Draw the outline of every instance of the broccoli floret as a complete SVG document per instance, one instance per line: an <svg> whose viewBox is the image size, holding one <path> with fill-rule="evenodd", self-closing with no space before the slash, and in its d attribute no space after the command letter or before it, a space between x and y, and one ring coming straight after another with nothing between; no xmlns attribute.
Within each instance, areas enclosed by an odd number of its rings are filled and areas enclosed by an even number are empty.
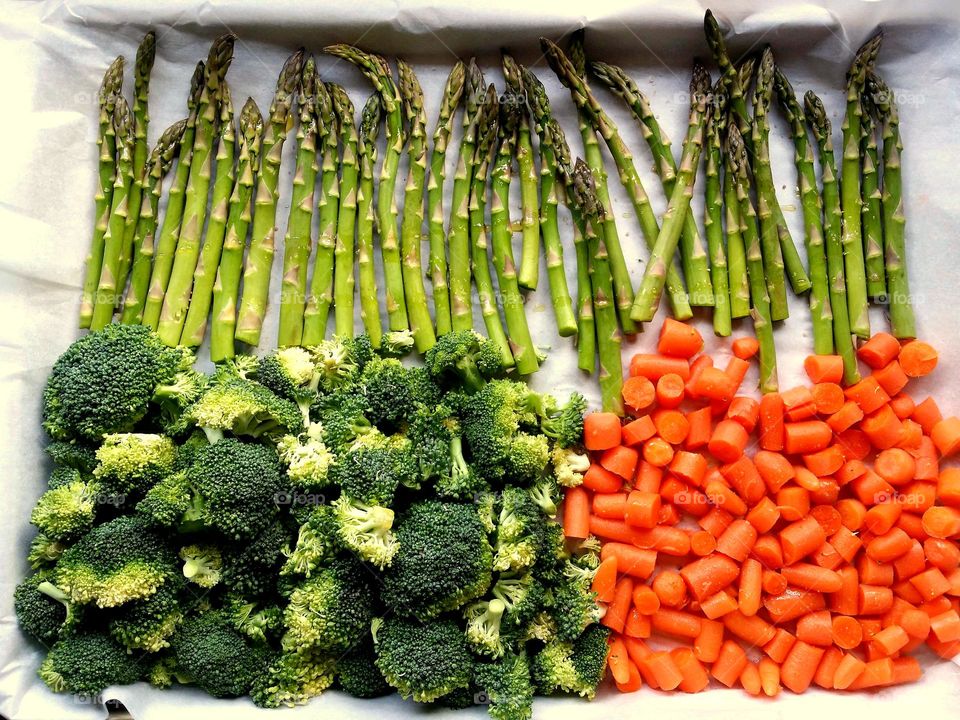
<svg viewBox="0 0 960 720"><path fill-rule="evenodd" d="M369 432L374 429L365 414L368 410L365 397L362 393L345 391L332 394L321 399L318 409L322 433L321 437L325 445L335 454L345 451L357 437Z"/></svg>
<svg viewBox="0 0 960 720"><path fill-rule="evenodd" d="M540 508L541 512L550 518L555 518L557 513L557 505L561 500L558 486L556 480L552 477L547 476L540 479L528 488L528 493L536 505Z"/></svg>
<svg viewBox="0 0 960 720"><path fill-rule="evenodd" d="M376 351L368 334L362 334L352 337L341 337L340 340L346 346L351 357L356 366L358 371L362 372L367 363L376 357Z"/></svg>
<svg viewBox="0 0 960 720"><path fill-rule="evenodd" d="M148 328L136 325L110 324L100 331L91 333L74 342L55 362L45 388L43 399L43 427L53 439L64 440L76 437L97 441L106 434L131 430L146 414L155 388L172 381L177 372L188 368L193 362L193 354L182 348L168 348Z"/></svg>
<svg viewBox="0 0 960 720"><path fill-rule="evenodd" d="M96 527L64 552L55 569L55 584L78 603L95 602L98 607L111 607L131 601L148 597L178 572L173 551L145 520L136 516L122 516Z"/></svg>
<svg viewBox="0 0 960 720"><path fill-rule="evenodd" d="M550 450L548 438L542 435L532 435L522 432L516 434L506 448L505 466L506 476L512 484L521 485L527 485L537 481L545 472L549 464Z"/></svg>
<svg viewBox="0 0 960 720"><path fill-rule="evenodd" d="M439 497L448 499L474 501L488 495L492 498L489 483L464 459L462 438L458 435L451 440L449 449L451 461L450 470L448 474L437 479L434 489Z"/></svg>
<svg viewBox="0 0 960 720"><path fill-rule="evenodd" d="M544 606L545 598L545 591L543 586L531 572L521 573L501 573L492 589L492 595L503 602L505 606L504 625L509 630L524 629Z"/></svg>
<svg viewBox="0 0 960 720"><path fill-rule="evenodd" d="M419 405L408 418L406 434L413 446L422 477L426 480L443 478L451 476L451 467L453 460L451 456L451 443L455 436L459 436L459 422L449 407L441 402L430 406Z"/></svg>
<svg viewBox="0 0 960 720"><path fill-rule="evenodd" d="M538 532L537 555L534 570L537 577L550 585L557 578L562 576L564 567L569 557L566 545L566 539L562 527L559 523L545 521L540 524Z"/></svg>
<svg viewBox="0 0 960 720"><path fill-rule="evenodd" d="M377 358L367 364L361 378L369 409L368 417L374 425L381 428L395 430L400 429L413 415L421 404L432 408L439 400L440 391L425 370L419 367L405 368L398 360L390 358L384 359Z"/></svg>
<svg viewBox="0 0 960 720"><path fill-rule="evenodd" d="M43 643L50 643L57 639L62 628L73 625L74 613L73 605L65 594L49 582L48 573L37 573L28 577L17 586L14 592L14 607L19 625L28 634Z"/></svg>
<svg viewBox="0 0 960 720"><path fill-rule="evenodd" d="M531 675L538 691L543 694L551 694L557 690L570 693L576 693L589 699L593 699L606 667L608 630L604 626L594 625L589 628L573 641L555 640L547 643L533 658L531 664Z"/></svg>
<svg viewBox="0 0 960 720"><path fill-rule="evenodd" d="M407 329L388 332L383 335L378 353L381 357L388 358L399 358L408 355L413 349L415 342L412 331Z"/></svg>
<svg viewBox="0 0 960 720"><path fill-rule="evenodd" d="M95 484L81 481L76 481L46 491L38 500L32 511L30 520L46 537L69 542L83 535L93 526L97 507L97 497L99 490Z"/></svg>
<svg viewBox="0 0 960 720"><path fill-rule="evenodd" d="M481 689L488 703L488 714L494 720L529 720L532 716L532 707L534 691L530 676L530 669L526 655L522 653L516 654L511 653L494 663L477 663L474 669L474 684Z"/></svg>
<svg viewBox="0 0 960 720"><path fill-rule="evenodd" d="M562 448L556 445L551 454L551 462L557 483L565 487L574 487L582 484L584 473L589 469L590 461L588 456L571 448Z"/></svg>
<svg viewBox="0 0 960 720"><path fill-rule="evenodd" d="M168 528L178 526L187 515L199 515L200 509L194 507L193 489L188 481L186 471L181 471L167 477L157 483L147 491L143 499L138 502L135 509L138 515L155 525Z"/></svg>
<svg viewBox="0 0 960 720"><path fill-rule="evenodd" d="M96 454L98 463L93 473L105 491L120 494L130 493L147 489L172 471L176 462L177 450L173 440L163 435L135 433L108 434Z"/></svg>
<svg viewBox="0 0 960 720"><path fill-rule="evenodd" d="M283 552L291 540L291 533L283 522L275 520L254 538L243 544L229 544L223 549L221 577L222 585L242 595L253 596L260 595L274 589L279 569L285 559Z"/></svg>
<svg viewBox="0 0 960 720"><path fill-rule="evenodd" d="M286 651L302 650L312 647L324 653L339 655L355 645L363 636L373 618L372 593L368 573L353 559L340 558L327 567L320 569L294 589L284 612L285 633L282 642Z"/></svg>
<svg viewBox="0 0 960 720"><path fill-rule="evenodd" d="M536 640L545 643L549 642L556 638L556 633L557 629L555 621L548 611L541 611L535 615L524 631L523 639L527 641Z"/></svg>
<svg viewBox="0 0 960 720"><path fill-rule="evenodd" d="M571 640L581 634L585 628L601 619L603 611L596 601L596 596L591 587L592 579L596 569L587 569L568 561L565 571L551 589L551 612L557 623L557 636L562 640Z"/></svg>
<svg viewBox="0 0 960 720"><path fill-rule="evenodd" d="M238 594L229 594L224 598L222 610L232 622L235 628L255 642L264 645L278 636L282 632L283 624L283 611L279 606L271 604L266 605L248 599Z"/></svg>
<svg viewBox="0 0 960 720"><path fill-rule="evenodd" d="M184 562L182 569L183 577L202 588L208 589L217 585L221 581L222 554L218 547L211 545L194 545L186 546L180 549L179 556Z"/></svg>
<svg viewBox="0 0 960 720"><path fill-rule="evenodd" d="M453 610L485 593L491 583L492 553L485 529L475 509L470 505L433 501L422 501L411 506L399 520L396 532L399 549L388 569L384 571L382 597L388 606L401 615L429 619L444 611Z"/></svg>
<svg viewBox="0 0 960 720"><path fill-rule="evenodd" d="M566 448L582 443L583 431L583 416L587 406L585 398L580 393L572 393L565 405L558 407L552 403L544 407L540 426L541 432L554 440L559 447Z"/></svg>
<svg viewBox="0 0 960 720"><path fill-rule="evenodd" d="M186 409L199 398L209 385L210 378L201 372L191 369L178 372L170 383L158 386L154 391L151 401L159 408L158 418L160 426L171 435L179 435L185 431L187 424L183 416Z"/></svg>
<svg viewBox="0 0 960 720"><path fill-rule="evenodd" d="M135 658L127 653L126 649L107 635L96 632L81 632L66 635L55 643L39 669L38 674L45 684L55 692L68 692L88 696L95 696L110 685L123 685L132 683L139 679L141 669Z"/></svg>
<svg viewBox="0 0 960 720"><path fill-rule="evenodd" d="M391 505L398 486L417 487L419 483L419 471L410 440L401 435L385 435L375 430L359 437L348 450L338 457L330 472L331 481L340 486L343 492L352 499L364 504L377 505Z"/></svg>
<svg viewBox="0 0 960 720"><path fill-rule="evenodd" d="M474 652L496 658L502 656L505 650L504 644L501 638L501 625L506 606L502 600L495 598L477 602L467 606L464 612L466 623L465 635L469 644Z"/></svg>
<svg viewBox="0 0 960 720"><path fill-rule="evenodd" d="M96 454L96 447L79 441L53 441L46 446L45 451L58 468L70 468L86 474L92 473L97 463Z"/></svg>
<svg viewBox="0 0 960 720"><path fill-rule="evenodd" d="M506 487L503 492L500 501L500 511L497 524L495 550L493 565L494 570L521 570L533 566L536 560L540 528L543 521L539 509L524 489L515 487Z"/></svg>
<svg viewBox="0 0 960 720"><path fill-rule="evenodd" d="M258 381L277 395L296 403L302 414L304 427L308 427L310 423L309 410L316 397L321 378L311 352L306 349L298 347L289 347L276 350L261 359L257 375Z"/></svg>
<svg viewBox="0 0 960 720"><path fill-rule="evenodd" d="M260 359L253 355L240 354L224 360L216 365L215 372L215 378L220 379L232 377L237 377L245 380L252 379L258 375L260 363Z"/></svg>
<svg viewBox="0 0 960 720"><path fill-rule="evenodd" d="M323 442L323 429L321 425L315 424L310 426L305 434L298 436L288 435L281 437L277 443L277 451L281 461L286 468L287 476L297 487L309 490L325 488L329 483L328 473L335 457Z"/></svg>
<svg viewBox="0 0 960 720"><path fill-rule="evenodd" d="M287 434L298 434L303 428L302 416L296 404L276 395L259 383L238 378L228 378L214 383L184 412L183 419L187 426L196 425L204 431L211 443L216 443L227 432L237 436L263 437L277 437Z"/></svg>
<svg viewBox="0 0 960 720"><path fill-rule="evenodd" d="M36 570L42 569L52 565L60 559L67 546L64 542L50 537L40 532L31 542L30 548L27 559L31 567Z"/></svg>
<svg viewBox="0 0 960 720"><path fill-rule="evenodd" d="M375 698L389 694L392 690L375 663L376 655L371 638L367 637L363 642L353 648L337 661L337 678L342 689L353 697L364 698Z"/></svg>
<svg viewBox="0 0 960 720"><path fill-rule="evenodd" d="M494 344L472 331L454 331L443 335L437 339L436 344L425 354L425 368L438 384L449 387L462 387L469 393L475 392L482 388L488 380L501 375L504 369L500 355Z"/></svg>
<svg viewBox="0 0 960 720"><path fill-rule="evenodd" d="M361 558L382 569L391 564L399 547L397 539L392 530L395 512L389 508L377 505L368 505L355 501L344 495L337 499L333 505L339 540L347 548L359 554Z"/></svg>
<svg viewBox="0 0 960 720"><path fill-rule="evenodd" d="M55 466L51 472L47 484L47 490L53 490L76 483L86 483L92 479L92 475L83 473L75 468L66 466Z"/></svg>
<svg viewBox="0 0 960 720"><path fill-rule="evenodd" d="M152 656L152 660L148 666L143 677L151 686L161 689L168 689L176 682L185 682L189 680L178 670L175 656L171 653L162 651Z"/></svg>
<svg viewBox="0 0 960 720"><path fill-rule="evenodd" d="M169 639L183 618L181 607L182 602L181 591L185 584L182 579L174 577L163 585L151 596L143 600L134 601L108 611L108 628L111 636L130 651L139 650L154 652L170 646Z"/></svg>
<svg viewBox="0 0 960 720"><path fill-rule="evenodd" d="M472 673L472 661L463 632L452 619L437 619L427 623L395 617L390 617L377 624L374 636L377 655L376 664L386 680L404 697L411 697L418 702L431 702L459 688L468 687Z"/></svg>
<svg viewBox="0 0 960 720"><path fill-rule="evenodd" d="M253 702L260 707L268 708L291 707L304 704L321 693L334 683L335 660L318 652L308 650L304 652L283 652L275 656L265 672L255 680L251 693Z"/></svg>
<svg viewBox="0 0 960 720"><path fill-rule="evenodd" d="M295 546L284 550L287 559L280 571L280 575L302 575L309 578L316 569L334 557L338 547L338 526L334 508L329 505L320 505L313 509L305 522L300 528Z"/></svg>
<svg viewBox="0 0 960 720"><path fill-rule="evenodd" d="M355 345L339 337L323 341L318 345L310 348L314 364L319 377L319 387L330 392L354 382L359 371L358 363L352 352Z"/></svg>

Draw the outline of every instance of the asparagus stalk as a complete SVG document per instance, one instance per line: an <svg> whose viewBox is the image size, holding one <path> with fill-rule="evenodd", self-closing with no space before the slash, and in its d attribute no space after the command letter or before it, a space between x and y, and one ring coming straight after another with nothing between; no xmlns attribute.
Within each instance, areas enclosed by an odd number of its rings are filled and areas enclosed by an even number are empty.
<svg viewBox="0 0 960 720"><path fill-rule="evenodd" d="M130 208L124 235L124 247L118 277L125 283L136 248L134 244L140 210L142 205L141 198L148 181L146 166L150 151L148 144L148 102L150 77L156 56L156 33L151 30L145 34L138 48L134 70L134 90L132 110L134 121L134 145L133 166L134 180L131 190L128 204Z"/></svg>
<svg viewBox="0 0 960 720"><path fill-rule="evenodd" d="M750 289L746 266L746 251L742 232L743 220L741 216L733 173L726 167L723 179L723 192L725 231L727 245L728 281L730 292L731 318L738 319L750 315Z"/></svg>
<svg viewBox="0 0 960 720"><path fill-rule="evenodd" d="M90 330L99 330L111 322L117 302L117 296L122 293L118 273L124 238L124 227L129 210L128 199L133 179L133 149L134 139L131 114L128 104L122 96L118 96L115 102L113 122L118 152L108 226L104 238L104 249L101 269L90 326Z"/></svg>
<svg viewBox="0 0 960 720"><path fill-rule="evenodd" d="M113 125L113 118L116 99L121 93L124 59L119 55L108 68L105 74L98 93L99 113L99 126L97 142L98 152L98 181L95 197L95 211L94 228L86 265L79 316L79 328L88 328L92 319L96 293L101 271L104 249L104 236L108 228L116 170L116 137Z"/></svg>
<svg viewBox="0 0 960 720"><path fill-rule="evenodd" d="M881 135L883 139L883 183L882 202L886 280L888 291L891 332L900 339L916 338L915 320L906 267L905 236L905 218L902 194L901 160L902 150L898 110L891 89L876 75L871 73L869 77L869 89L872 100L881 118Z"/></svg>
<svg viewBox="0 0 960 720"><path fill-rule="evenodd" d="M321 194L318 204L319 225L317 247L314 259L313 271L303 313L303 335L302 344L309 346L316 345L325 337L329 314L333 299L334 270L337 222L339 211L340 192L338 172L339 158L339 128L329 88L317 79L317 112L319 120L318 128L322 141L320 168L321 178Z"/></svg>
<svg viewBox="0 0 960 720"><path fill-rule="evenodd" d="M361 113L361 124L358 139L358 153L360 169L360 177L357 198L357 257L361 320L373 346L377 348L381 347L382 330L375 273L373 240L375 219L374 208L374 171L377 153L377 138L382 118L382 108L379 95L375 92L367 101Z"/></svg>
<svg viewBox="0 0 960 720"><path fill-rule="evenodd" d="M304 62L301 77L298 129L296 135L296 166L291 191L291 200L284 246L278 333L278 347L300 346L305 330L305 308L307 289L307 275L312 243L312 226L314 214L315 187L319 168L317 160L317 86L319 81L313 56Z"/></svg>
<svg viewBox="0 0 960 720"><path fill-rule="evenodd" d="M255 194L250 245L243 274L243 291L236 320L235 339L252 346L259 344L268 298L271 272L275 251L276 215L279 192L279 176L284 142L293 124L292 107L299 89L304 61L304 50L300 49L288 58L280 73L261 144L260 165Z"/></svg>
<svg viewBox="0 0 960 720"><path fill-rule="evenodd" d="M422 231L424 216L424 193L427 150L426 115L423 105L423 92L412 66L398 59L399 89L408 129L408 172L404 195L404 204L401 228L401 239L403 279L410 328L413 334L416 351L423 353L435 344L436 338L427 303L421 257Z"/></svg>
<svg viewBox="0 0 960 720"><path fill-rule="evenodd" d="M539 362L528 325L512 248L512 238L509 208L513 160L519 150L520 117L522 113L519 105L506 103L500 107L500 123L492 181L491 227L493 255L493 263L497 273L500 295L513 355L518 373L522 375L529 375L539 369ZM475 181L475 192L479 190Z"/></svg>
<svg viewBox="0 0 960 720"><path fill-rule="evenodd" d="M778 99L788 123L795 148L795 162L797 170L799 192L803 213L805 232L805 245L812 286L809 303L812 318L814 349L815 354L830 355L834 351L833 329L833 316L830 297L827 265L824 244L821 199L816 179L813 150L808 138L805 115L786 76L776 67L774 75L774 83Z"/></svg>
<svg viewBox="0 0 960 720"><path fill-rule="evenodd" d="M340 199L337 223L334 268L334 295L335 335L342 337L352 337L354 330L354 271L355 233L357 218L357 188L359 175L358 156L358 138L354 107L345 90L342 86L331 83L328 87L340 132L342 151L340 166Z"/></svg>
<svg viewBox="0 0 960 720"><path fill-rule="evenodd" d="M622 387L623 383L623 373L621 355L622 338L613 299L614 286L601 225L603 209L596 196L593 184L593 175L589 168L582 160L578 159L573 171L573 195L585 218L584 229L590 251L591 265L591 278L594 291L594 306L600 371L599 380L603 410L623 415Z"/></svg>
<svg viewBox="0 0 960 720"><path fill-rule="evenodd" d="M535 290L538 284L540 259L540 226L537 172L535 165L531 137L530 114L525 104L519 105L517 136L515 146L520 185L521 207L522 211L521 220L522 244L518 280L520 287L529 290ZM508 94L513 96L513 102L522 103L528 91L525 87L520 67L509 53L504 50L501 53L501 63Z"/></svg>
<svg viewBox="0 0 960 720"><path fill-rule="evenodd" d="M662 186L668 198L672 195L677 175L677 164L672 152L670 140L660 127L648 99L639 89L634 81L619 67L601 62L595 62L590 65L594 76L613 93L624 101L640 124L642 133L654 158L654 168L660 178ZM692 296L706 291L706 285L702 283L696 288L691 278L702 279L710 273L707 254L693 212L686 212L683 217L683 226L680 241L680 249L684 272L688 281L692 305L713 305L713 299L700 298L700 301L694 301Z"/></svg>
<svg viewBox="0 0 960 720"><path fill-rule="evenodd" d="M706 42L720 71L720 79L726 93L731 116L740 133L749 153L752 153L751 122L745 96L745 89L749 84L748 79L752 76L753 62L749 57L739 69L731 60L722 32L713 13L708 8L704 17L704 27Z"/></svg>
<svg viewBox="0 0 960 720"><path fill-rule="evenodd" d="M655 315L666 280L668 264L675 254L692 196L701 151L703 146L705 119L711 81L708 73L700 63L695 61L690 86L690 109L687 132L680 164L660 230L635 298L630 318L638 322L650 322Z"/></svg>
<svg viewBox="0 0 960 720"><path fill-rule="evenodd" d="M188 308L193 280L199 258L215 154L216 130L220 92L228 68L232 60L235 36L227 34L216 39L211 47L206 63L205 84L200 96L192 161L184 205L183 221L175 253L173 266L163 304L158 329L159 338L170 347L179 344Z"/></svg>
<svg viewBox="0 0 960 720"><path fill-rule="evenodd" d="M577 324L567 283L558 218L558 205L563 191L557 176L556 161L557 150L554 146L553 134L546 129L552 117L551 106L544 87L532 72L521 66L526 100L534 121L534 127L538 135L541 160L540 175L540 230L542 237L551 297L558 334L563 338L577 333Z"/></svg>
<svg viewBox="0 0 960 720"><path fill-rule="evenodd" d="M805 96L806 119L818 144L822 179L822 198L827 269L829 280L829 295L832 314L835 352L843 358L845 383L850 384L857 382L860 378L849 316L841 228L842 218L836 166L832 137L832 127L821 101L811 90Z"/></svg>
<svg viewBox="0 0 960 720"><path fill-rule="evenodd" d="M710 260L711 279L714 291L713 325L716 336L727 337L732 333L731 303L728 276L728 266L723 234L723 199L721 187L722 149L722 136L726 119L726 104L723 98L722 87L719 80L714 87L706 121L704 143L706 154L705 160L704 209L704 229Z"/></svg>
<svg viewBox="0 0 960 720"><path fill-rule="evenodd" d="M476 146L474 155L469 212L472 274L476 285L479 303L488 337L498 349L505 367L513 367L515 363L512 345L505 332L500 318L498 304L489 266L487 229L485 224L487 179L490 166L490 155L497 137L499 105L495 88L490 85L476 114L475 125Z"/></svg>
<svg viewBox="0 0 960 720"><path fill-rule="evenodd" d="M861 99L867 74L872 69L880 47L883 32L878 32L859 48L847 74L847 96L846 111L842 127L843 148L840 183L845 270L851 330L859 337L868 338L870 334L867 285L861 223L861 164L860 151L862 106Z"/></svg>
<svg viewBox="0 0 960 720"><path fill-rule="evenodd" d="M777 392L778 388L777 365L769 296L764 278L764 267L757 222L757 215L748 192L749 178L747 151L739 130L735 124L729 124L727 140L727 151L728 171L734 174L734 181L743 224L743 236L746 248L746 261L751 293L751 315L759 344L760 388L763 393Z"/></svg>
<svg viewBox="0 0 960 720"><path fill-rule="evenodd" d="M447 274L446 235L444 224L443 195L444 191L446 155L455 115L463 94L466 76L466 68L462 61L457 60L446 81L433 137L433 147L430 158L430 173L427 188L427 210L430 254L429 273L431 278L436 330L436 335L442 335L450 331L452 326L449 288Z"/></svg>
<svg viewBox="0 0 960 720"><path fill-rule="evenodd" d="M230 201L235 181L236 132L232 99L228 85L224 82L219 89L219 123L214 185L212 190L210 212L204 243L194 272L193 287L179 345L197 348L203 342L211 306L212 293L222 252Z"/></svg>
<svg viewBox="0 0 960 720"><path fill-rule="evenodd" d="M879 180L879 152L877 140L876 107L867 92L861 99L864 110L861 120L862 194L862 226L868 296L876 300L885 300L887 288L884 263L882 213L882 196Z"/></svg>
<svg viewBox="0 0 960 720"><path fill-rule="evenodd" d="M185 118L173 124L162 133L144 168L146 181L141 199L141 207L134 237L134 256L131 267L130 280L121 315L121 322L127 324L140 324L149 283L154 252L154 243L163 179L169 170L180 147L180 140L186 126Z"/></svg>
<svg viewBox="0 0 960 720"><path fill-rule="evenodd" d="M234 357L235 351L234 337L235 333L237 306L245 245L251 219L251 202L260 162L264 123L260 110L252 98L248 98L241 111L239 121L239 142L235 183L230 197L226 228L213 294L210 352L212 362L218 362Z"/></svg>
<svg viewBox="0 0 960 720"><path fill-rule="evenodd" d="M154 260L148 292L143 314L142 324L156 330L158 326L163 303L171 272L183 215L186 190L192 164L200 95L204 88L205 63L200 61L195 68L187 103L188 111L187 123L181 138L178 165L168 194L166 207L155 249Z"/></svg>
<svg viewBox="0 0 960 720"><path fill-rule="evenodd" d="M386 151L380 177L380 184L377 199L377 213L383 258L387 313L391 330L406 330L409 326L406 303L401 254L397 232L397 218L398 212L395 196L395 189L400 159L403 147L402 112L397 90L386 61L381 57L363 52L354 47L346 45L336 45L325 48L325 52L340 57L357 66L379 92L386 120Z"/></svg>

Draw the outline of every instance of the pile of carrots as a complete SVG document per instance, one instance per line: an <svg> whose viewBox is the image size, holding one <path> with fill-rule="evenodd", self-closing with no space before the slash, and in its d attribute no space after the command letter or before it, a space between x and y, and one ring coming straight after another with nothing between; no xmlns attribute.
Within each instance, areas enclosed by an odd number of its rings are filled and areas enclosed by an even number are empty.
<svg viewBox="0 0 960 720"><path fill-rule="evenodd" d="M904 390L910 379L928 374L937 366L936 350L919 340L902 344L888 333L877 334L859 348L859 359L873 371L853 386L841 387L843 360L833 356L811 356L804 363L812 384L755 399L737 393L758 347L752 338L736 339L729 364L721 370L702 351L702 338L693 326L667 319L659 338L658 353L633 357L622 397L632 416L625 421L608 412L586 416L583 440L593 459L581 485L566 490L563 521L568 538L598 537L604 544L593 588L606 610L602 622L611 629L609 669L619 690L630 693L643 687L699 693L713 681L757 695L775 696L783 686L798 694L812 685L846 691L883 687L918 680L922 668L909 653L924 644L944 659L960 655L960 468L939 468L941 460L960 451L960 418L943 419L932 397L916 403ZM656 651L645 642L652 636L669 648Z"/></svg>

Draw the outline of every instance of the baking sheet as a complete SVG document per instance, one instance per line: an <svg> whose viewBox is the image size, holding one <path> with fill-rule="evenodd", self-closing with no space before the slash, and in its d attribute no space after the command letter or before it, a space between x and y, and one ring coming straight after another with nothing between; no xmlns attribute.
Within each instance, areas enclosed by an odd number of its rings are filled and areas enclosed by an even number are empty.
<svg viewBox="0 0 960 720"><path fill-rule="evenodd" d="M622 64L648 94L666 131L676 140L685 129L689 64L693 56L710 57L700 28L707 3L592 0L587 3L492 0L474 8L448 2L253 3L231 2L6 2L0 4L0 97L8 98L0 122L5 140L0 185L0 481L8 518L0 526L0 714L15 720L104 718L103 700L50 694L34 675L43 652L19 633L12 611L12 589L28 569L23 558L33 533L26 520L48 472L39 422L39 393L53 360L79 334L75 328L83 263L92 223L95 176L96 92L106 65L118 53L131 60L145 30L157 30L158 48L150 95L150 139L183 114L186 88L194 62L204 57L211 38L229 29L239 36L229 79L236 102L249 94L266 110L282 60L300 44L315 52L330 42L352 42L387 55L401 54L415 64L425 91L432 132L441 87L454 57L475 55L499 86L497 48L507 46L543 80L576 154L580 145L571 101L539 55L537 36L559 37L586 26L588 55ZM878 68L898 96L902 121L909 263L920 335L941 350L940 370L914 385L918 399L934 389L945 412L960 413L957 233L960 224L957 173L960 102L960 12L953 1L750 2L728 1L709 3L726 28L735 55L771 43L799 94L811 87L826 101L839 143L844 71L854 50L879 23L887 30ZM960 704L960 674L956 665L924 659L926 674L918 684L871 694L785 693L774 701L750 699L740 692L710 691L695 697L646 691L631 696L605 690L592 704L570 699L537 699L537 717L601 718L623 713L668 713L675 718L834 717L857 712L883 718L915 711L928 719L954 717ZM191 687L162 693L140 684L108 690L103 697L120 699L137 719L264 716L247 700L215 701ZM555 335L544 269L540 289L528 298L528 314L536 342L551 354L531 384L562 396L575 389L598 401L594 380L579 374L571 344ZM378 714L386 720L429 711L395 697L360 702L332 691L289 716ZM776 332L783 385L802 380L801 360L812 348L808 313L801 300L791 298L792 317ZM803 238L791 146L777 112L771 152L778 193L795 239ZM658 213L666 205L639 130L617 99L600 92L604 105L620 126ZM628 201L615 180L610 183L618 224L635 283L642 275L643 241ZM351 66L321 55L317 59L322 78L344 84L358 108L372 89ZM285 226L293 143L288 143L278 220L281 238ZM713 340L707 314L697 318L710 350L722 358L727 344ZM624 355L655 347L650 332L624 342ZM275 307L264 330L265 347L275 339ZM568 247L570 287L576 288L572 250ZM486 709L477 706L458 717L484 717ZM280 284L277 261L272 286L275 298ZM886 327L881 312L874 310L876 327ZM751 333L743 324L734 333Z"/></svg>

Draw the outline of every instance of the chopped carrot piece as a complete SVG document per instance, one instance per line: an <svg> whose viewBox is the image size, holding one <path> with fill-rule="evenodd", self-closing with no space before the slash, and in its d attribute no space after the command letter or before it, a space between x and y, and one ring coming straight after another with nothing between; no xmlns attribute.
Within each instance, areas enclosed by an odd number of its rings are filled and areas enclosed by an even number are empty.
<svg viewBox="0 0 960 720"><path fill-rule="evenodd" d="M617 556L611 556L606 559L601 561L594 576L592 583L591 588L596 594L599 601L608 603L613 601L617 577Z"/></svg>
<svg viewBox="0 0 960 720"><path fill-rule="evenodd" d="M933 347L922 341L914 340L903 345L900 350L898 358L903 371L907 376L915 378L927 375L936 368L938 360L938 353Z"/></svg>
<svg viewBox="0 0 960 720"><path fill-rule="evenodd" d="M608 412L596 412L585 415L584 420L584 445L589 450L603 450L614 447L620 444L621 434L621 426L620 419L616 414Z"/></svg>
<svg viewBox="0 0 960 720"><path fill-rule="evenodd" d="M756 338L748 336L736 338L732 343L731 348L734 356L744 360L748 360L755 356L759 351L759 342Z"/></svg>
<svg viewBox="0 0 960 720"><path fill-rule="evenodd" d="M690 379L690 364L686 359L653 354L635 354L631 360L630 367L630 375L644 377L654 382L664 375L670 373L677 374L686 381Z"/></svg>
<svg viewBox="0 0 960 720"><path fill-rule="evenodd" d="M931 437L940 453L944 457L948 457L955 454L960 448L960 418L956 417L949 417L938 422L931 431Z"/></svg>
<svg viewBox="0 0 960 720"><path fill-rule="evenodd" d="M626 407L635 413L642 412L654 404L655 398L655 391L653 383L645 377L641 376L635 376L625 379L621 391L622 398Z"/></svg>
<svg viewBox="0 0 960 720"><path fill-rule="evenodd" d="M804 368L806 373L812 382L817 383L840 383L843 377L843 358L837 355L810 355L805 358L804 363Z"/></svg>
<svg viewBox="0 0 960 720"><path fill-rule="evenodd" d="M857 350L858 357L873 369L883 367L896 358L900 351L900 342L889 333L881 332L875 334Z"/></svg>
<svg viewBox="0 0 960 720"><path fill-rule="evenodd" d="M600 465L605 469L613 473L626 480L632 479L634 475L639 458L639 454L635 449L624 446L618 446L605 450L600 457Z"/></svg>
<svg viewBox="0 0 960 720"><path fill-rule="evenodd" d="M631 446L638 445L651 438L656 434L656 429L652 419L648 414L643 416L623 425L622 430L622 441L624 445Z"/></svg>

